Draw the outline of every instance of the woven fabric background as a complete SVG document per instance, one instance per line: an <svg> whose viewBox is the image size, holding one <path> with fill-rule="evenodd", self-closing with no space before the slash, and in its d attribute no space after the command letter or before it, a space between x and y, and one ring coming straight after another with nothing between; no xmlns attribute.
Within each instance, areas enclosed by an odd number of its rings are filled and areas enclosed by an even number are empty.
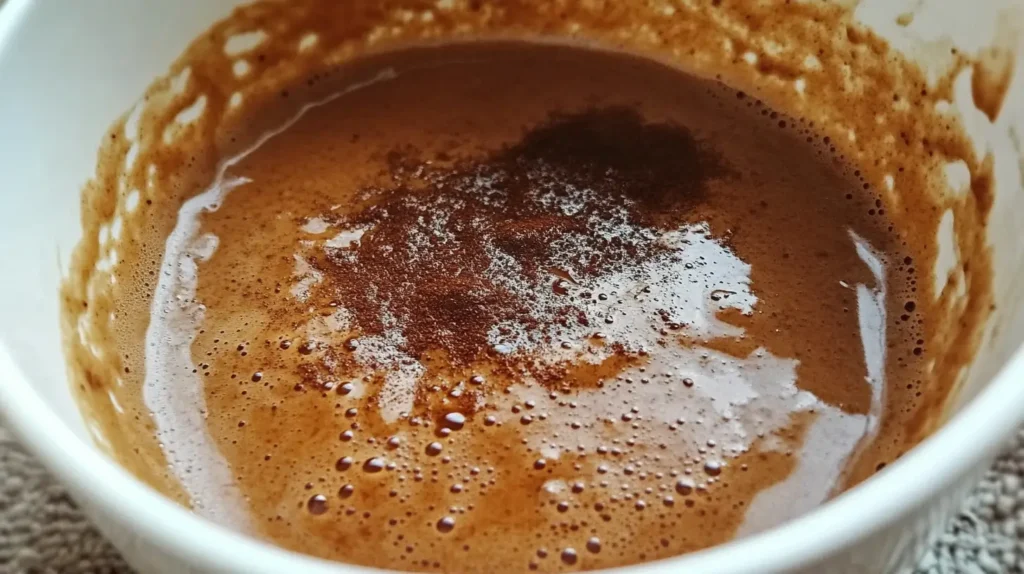
<svg viewBox="0 0 1024 574"><path fill-rule="evenodd" d="M133 571L122 561L117 552L91 526L59 484L0 427L0 574L129 574ZM1024 573L1024 430L1021 430L1011 447L995 464L938 541L919 563L918 574L983 574Z"/></svg>

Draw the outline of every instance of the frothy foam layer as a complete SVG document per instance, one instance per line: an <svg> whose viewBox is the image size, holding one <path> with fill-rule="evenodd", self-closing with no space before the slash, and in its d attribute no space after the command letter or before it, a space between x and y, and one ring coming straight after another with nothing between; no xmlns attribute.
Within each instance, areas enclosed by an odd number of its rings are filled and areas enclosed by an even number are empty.
<svg viewBox="0 0 1024 574"><path fill-rule="evenodd" d="M284 540L316 536L314 551L339 552L344 559L393 566L475 568L485 556L505 556L526 568L615 565L684 551L778 523L820 504L837 485L846 461L877 424L884 381L886 257L852 229L886 240L869 217L827 223L842 259L830 293L768 291L768 297L813 303L815 297L844 300L851 319L837 340L858 346L859 372L838 375L862 380L865 400L830 404L799 384L800 357L772 352L790 333L779 334L751 274L767 250L744 246L748 226L773 227L773 220L741 213L800 183L785 178L777 189L753 176L766 164L751 166L703 126L690 127L641 105L576 106L577 85L530 110L538 120L491 130L474 125L443 142L428 126L366 136L347 124L369 99L394 97L439 73L448 76L441 93L459 102L476 67L440 50L391 56L386 73L303 107L239 155L225 161L213 186L184 205L166 248L161 276L148 329L146 398L176 474L200 512ZM345 141L365 154L357 177L320 174L331 189L307 195L306 184L319 171L276 155L286 148L336 161L340 152L316 150L307 141ZM728 100L729 92L664 69L699 107ZM740 101L718 126L745 122L790 137ZM483 52L521 64L549 49L521 46L523 55L490 46ZM169 363L162 341L185 341L192 352ZM630 58L570 52L562 58L600 58L605 65L631 65ZM359 532L371 533L357 553L336 545ZM805 273L817 262L793 255L786 272ZM805 168L818 162L811 147L791 157ZM454 106L422 111L459 121ZM181 420L198 405L206 419ZM853 185L836 172L830 185ZM176 373L194 371L191 387Z"/></svg>

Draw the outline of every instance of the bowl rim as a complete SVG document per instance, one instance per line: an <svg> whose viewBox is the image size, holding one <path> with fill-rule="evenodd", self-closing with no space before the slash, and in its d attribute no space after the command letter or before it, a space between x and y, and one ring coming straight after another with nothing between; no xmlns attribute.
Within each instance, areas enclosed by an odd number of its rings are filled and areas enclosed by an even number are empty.
<svg viewBox="0 0 1024 574"><path fill-rule="evenodd" d="M818 561L837 554L914 512L992 458L1024 418L1024 386L1018 383L1024 375L1024 345L1019 346L988 384L954 417L900 459L856 487L812 511L765 531L690 554L614 569L618 574L686 571L727 573L787 571L813 565ZM80 500L111 520L166 553L202 570L275 574L286 571L300 571L312 574L332 574L384 572L377 569L329 561L287 550L204 519L149 487L70 429L32 386L1 340L0 345L0 417L23 445ZM0 13L0 54L25 17L34 0L8 0Z"/></svg>

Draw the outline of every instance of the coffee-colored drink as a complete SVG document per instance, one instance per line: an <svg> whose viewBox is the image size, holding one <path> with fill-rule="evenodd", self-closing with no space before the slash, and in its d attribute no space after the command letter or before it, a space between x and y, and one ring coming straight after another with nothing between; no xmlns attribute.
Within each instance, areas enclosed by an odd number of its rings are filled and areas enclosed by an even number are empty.
<svg viewBox="0 0 1024 574"><path fill-rule="evenodd" d="M624 45L485 36L395 43L354 51L316 68L288 62L271 38L228 69L199 42L190 49L188 85L207 99L162 118L135 118L142 137L165 138L162 150L126 151L115 128L85 206L87 236L106 233L116 246L105 291L90 286L104 260L95 248L81 247L64 293L70 358L86 408L114 455L139 476L210 518L297 551L347 562L395 569L465 571L590 569L644 562L692 551L768 528L808 511L896 459L931 428L952 383L942 374L951 344L968 353L972 339L941 339L946 319L931 275L940 213L930 209L910 159L887 162L920 210L894 203L880 186L877 157L858 156L815 120L739 84ZM131 214L108 225L100 191L139 165ZM270 88L242 99L220 89L219 78L259 73ZM973 284L980 306L988 293L982 256ZM260 21L255 10L236 14L236 21ZM80 323L92 314L106 318L102 327Z"/></svg>

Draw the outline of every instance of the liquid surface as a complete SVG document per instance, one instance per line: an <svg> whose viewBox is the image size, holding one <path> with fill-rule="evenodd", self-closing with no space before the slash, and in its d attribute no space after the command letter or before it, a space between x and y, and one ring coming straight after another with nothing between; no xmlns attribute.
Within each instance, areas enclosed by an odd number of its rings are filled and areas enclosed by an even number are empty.
<svg viewBox="0 0 1024 574"><path fill-rule="evenodd" d="M286 101L272 115L286 118L226 163L210 188L184 204L167 244L146 332L145 361L144 397L172 467L197 511L308 553L380 567L468 571L508 564L523 569L597 568L639 562L691 551L778 523L818 505L840 486L847 462L879 425L887 342L902 343L914 327L886 320L915 303L886 295L910 291L915 278L890 263L906 258L870 194L800 125L738 92L643 59L575 48L524 44L478 44L402 51L363 59L337 70L325 97Z"/></svg>

